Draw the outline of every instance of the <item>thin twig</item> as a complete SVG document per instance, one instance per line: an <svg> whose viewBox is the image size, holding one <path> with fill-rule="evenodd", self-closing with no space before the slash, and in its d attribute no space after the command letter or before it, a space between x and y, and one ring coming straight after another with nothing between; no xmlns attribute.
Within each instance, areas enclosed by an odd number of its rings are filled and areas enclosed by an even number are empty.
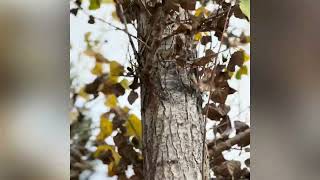
<svg viewBox="0 0 320 180"><path fill-rule="evenodd" d="M92 15L87 12L81 7L78 8L81 10L82 10L82 12L88 16L92 16L93 17L97 20L98 20L103 23L107 24L107 25L112 27L116 29L114 30L118 30L123 32L127 34L128 36L136 39L142 43L148 48L149 48L151 47L147 45L146 42L143 41L143 40L136 36L132 34L127 31L125 30L127 29L123 29L107 21L102 18L95 16Z"/></svg>
<svg viewBox="0 0 320 180"><path fill-rule="evenodd" d="M203 143L202 166L202 179L205 180L204 172L205 160L206 156L205 158L206 141L206 133L207 115L208 117L209 108L207 108L206 111L206 113L204 117L205 118L204 127ZM218 54L220 50L222 45L224 34L225 33L228 20L229 14L231 10L232 5L231 4L228 10L226 20L225 22L223 31L221 37L221 42L219 46L218 52ZM212 94L212 86L210 86L209 96L207 104L209 104ZM217 66L217 57L218 57L217 55L214 59L214 62ZM212 76L210 77L213 77L213 72L212 70ZM216 139L215 137L214 141Z"/></svg>

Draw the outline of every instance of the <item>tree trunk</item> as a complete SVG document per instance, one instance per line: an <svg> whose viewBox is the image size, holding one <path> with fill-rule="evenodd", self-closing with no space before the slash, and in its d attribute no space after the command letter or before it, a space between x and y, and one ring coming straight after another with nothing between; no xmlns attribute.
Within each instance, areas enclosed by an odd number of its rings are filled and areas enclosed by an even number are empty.
<svg viewBox="0 0 320 180"><path fill-rule="evenodd" d="M148 44L149 48L143 43L139 43L139 47L140 61L142 66L140 75L141 85L142 108L143 138L144 176L145 180L165 180L169 179L182 180L202 180L203 135L204 129L204 123L201 111L201 94L193 86L190 76L194 73L192 69L184 68L177 65L177 57L184 57L184 60L195 58L195 47L192 47L192 36L183 35L183 34L173 36L164 40L161 39L171 34L176 25L167 25L173 20L180 20L185 18L186 14L181 8L179 15L173 16L167 15L161 7L155 7L151 17L146 11L140 11L138 17L138 36ZM205 166L205 179L208 179L208 164L206 159ZM172 54L175 54L173 59Z"/></svg>

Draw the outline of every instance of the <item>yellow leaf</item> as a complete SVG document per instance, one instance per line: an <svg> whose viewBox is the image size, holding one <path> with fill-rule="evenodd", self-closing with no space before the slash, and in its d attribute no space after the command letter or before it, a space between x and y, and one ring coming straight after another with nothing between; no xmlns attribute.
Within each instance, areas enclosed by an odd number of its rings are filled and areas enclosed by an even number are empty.
<svg viewBox="0 0 320 180"><path fill-rule="evenodd" d="M203 7L199 7L201 8L196 9L195 14L196 17L200 16L204 11L205 8Z"/></svg>
<svg viewBox="0 0 320 180"><path fill-rule="evenodd" d="M247 66L244 66L240 67L240 68L237 72L235 76L236 78L236 79L240 80L242 76L243 75L248 75L248 70Z"/></svg>
<svg viewBox="0 0 320 180"><path fill-rule="evenodd" d="M111 61L110 64L110 75L113 76L118 76L123 75L121 74L125 71L124 70L123 66L119 64L119 63L115 61Z"/></svg>
<svg viewBox="0 0 320 180"><path fill-rule="evenodd" d="M91 57L95 57L96 56L96 52L92 51L94 50L89 49L87 51L86 49L83 53L88 56Z"/></svg>
<svg viewBox="0 0 320 180"><path fill-rule="evenodd" d="M114 12L113 10L112 15L113 19L117 21L121 21L120 20L115 10Z"/></svg>
<svg viewBox="0 0 320 180"><path fill-rule="evenodd" d="M250 60L250 56L246 53L244 53L244 62L246 62Z"/></svg>
<svg viewBox="0 0 320 180"><path fill-rule="evenodd" d="M110 3L114 3L114 0L102 0L102 3L109 4Z"/></svg>
<svg viewBox="0 0 320 180"><path fill-rule="evenodd" d="M116 175L116 166L114 162L110 162L112 163L108 164L108 176L112 176Z"/></svg>
<svg viewBox="0 0 320 180"><path fill-rule="evenodd" d="M99 158L100 155L104 155L103 154L108 152L108 151L112 153L112 158L109 158L110 162L108 165L108 175L110 176L114 176L116 173L117 167L119 164L121 157L118 152L116 152L114 147L109 145L100 145L95 152L94 155L95 158Z"/></svg>
<svg viewBox="0 0 320 180"><path fill-rule="evenodd" d="M234 72L232 72L228 71L229 76L232 77L234 74Z"/></svg>
<svg viewBox="0 0 320 180"><path fill-rule="evenodd" d="M142 127L140 119L135 115L134 114L130 114L126 123L125 124L126 129L127 127L127 131L125 135L128 136L135 136L140 140L141 140L142 134Z"/></svg>
<svg viewBox="0 0 320 180"><path fill-rule="evenodd" d="M110 84L110 85L118 83L118 76L108 76L107 81L106 79L106 84Z"/></svg>
<svg viewBox="0 0 320 180"><path fill-rule="evenodd" d="M98 62L97 62L95 66L91 71L92 74L96 75L100 76L99 75L103 74L103 64Z"/></svg>
<svg viewBox="0 0 320 180"><path fill-rule="evenodd" d="M204 7L199 7L199 8L195 10L195 16L198 17L204 14L204 15L209 16L210 14L210 12Z"/></svg>
<svg viewBox="0 0 320 180"><path fill-rule="evenodd" d="M111 108L113 108L117 106L117 97L113 94L109 95L108 95L106 100L105 105Z"/></svg>
<svg viewBox="0 0 320 180"><path fill-rule="evenodd" d="M113 128L112 122L104 115L102 115L100 119L100 132L98 136L97 135L97 140L100 141L104 141L105 139L106 138L112 134Z"/></svg>
<svg viewBox="0 0 320 180"><path fill-rule="evenodd" d="M127 113L131 110L126 106L122 109L123 111L123 112Z"/></svg>
<svg viewBox="0 0 320 180"><path fill-rule="evenodd" d="M88 100L90 97L90 95L85 92L84 88L81 88L79 92L78 91L78 95L86 100Z"/></svg>
<svg viewBox="0 0 320 180"><path fill-rule="evenodd" d="M129 83L127 79L124 79L120 81L121 86L125 89L129 89Z"/></svg>
<svg viewBox="0 0 320 180"><path fill-rule="evenodd" d="M200 32L194 35L195 42L196 41L197 41L201 40L202 36L202 33Z"/></svg>
<svg viewBox="0 0 320 180"><path fill-rule="evenodd" d="M110 150L112 153L114 161L117 165L119 163L121 156L117 153L119 152L116 152L114 147L110 145L104 144L106 145L101 145L97 147L97 149L94 154L95 159L96 158L100 156L101 154L106 152Z"/></svg>

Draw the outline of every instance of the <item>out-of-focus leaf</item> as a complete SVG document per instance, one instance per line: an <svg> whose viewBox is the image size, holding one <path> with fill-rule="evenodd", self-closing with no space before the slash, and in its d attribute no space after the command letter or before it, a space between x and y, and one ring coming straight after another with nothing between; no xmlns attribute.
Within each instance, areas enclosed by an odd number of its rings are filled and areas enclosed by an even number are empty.
<svg viewBox="0 0 320 180"><path fill-rule="evenodd" d="M194 40L197 41L201 40L202 36L202 33L200 32L196 33L194 36Z"/></svg>
<svg viewBox="0 0 320 180"><path fill-rule="evenodd" d="M101 4L102 3L106 4L113 3L114 3L114 0L102 0Z"/></svg>
<svg viewBox="0 0 320 180"><path fill-rule="evenodd" d="M118 83L118 76L108 76L107 80L106 80L105 84L114 84Z"/></svg>
<svg viewBox="0 0 320 180"><path fill-rule="evenodd" d="M130 114L127 121L126 120L125 126L127 129L127 131L125 135L128 136L135 136L140 140L141 140L142 134L142 127L140 119L135 115L134 114Z"/></svg>
<svg viewBox="0 0 320 180"><path fill-rule="evenodd" d="M97 137L97 140L100 141L104 141L104 139L111 135L113 130L113 126L111 121L104 115L102 115L100 119L100 132Z"/></svg>
<svg viewBox="0 0 320 180"><path fill-rule="evenodd" d="M230 174L233 178L231 179L239 179L239 178L241 174L241 163L242 162L238 161L230 160L232 161L227 161L226 166L227 164L227 168Z"/></svg>
<svg viewBox="0 0 320 180"><path fill-rule="evenodd" d="M105 95L109 95L112 94L116 96L117 97L121 96L125 94L125 90L121 84L119 83L114 83L116 84L106 81L102 89L101 88L101 92L105 94Z"/></svg>
<svg viewBox="0 0 320 180"><path fill-rule="evenodd" d="M85 91L85 88L81 88L79 92L78 91L78 95L86 100L88 100L90 98L89 93L88 95Z"/></svg>
<svg viewBox="0 0 320 180"><path fill-rule="evenodd" d="M206 45L208 43L212 41L212 40L211 36L203 36L201 39L201 43L202 45Z"/></svg>
<svg viewBox="0 0 320 180"><path fill-rule="evenodd" d="M98 62L95 64L95 66L91 71L92 74L96 75L100 76L99 75L103 74L103 64Z"/></svg>
<svg viewBox="0 0 320 180"><path fill-rule="evenodd" d="M243 74L244 75L248 75L248 71L247 66L244 66L240 67L240 68L237 72L235 76L236 78L236 79L240 80Z"/></svg>
<svg viewBox="0 0 320 180"><path fill-rule="evenodd" d="M129 81L126 79L124 79L120 81L121 86L125 89L129 89Z"/></svg>
<svg viewBox="0 0 320 180"><path fill-rule="evenodd" d="M203 7L198 7L200 8L196 9L195 14L196 17L198 17L205 13L207 10Z"/></svg>
<svg viewBox="0 0 320 180"><path fill-rule="evenodd" d="M237 66L241 67L243 65L244 61L244 51L242 50L240 50L232 54L228 65L227 68L228 71L233 72L235 71L235 67Z"/></svg>
<svg viewBox="0 0 320 180"><path fill-rule="evenodd" d="M98 94L98 92L102 86L103 84L103 79L101 77L97 77L92 83L86 85L85 90L86 93L96 95Z"/></svg>
<svg viewBox="0 0 320 180"><path fill-rule="evenodd" d="M84 39L87 46L87 49L89 50L85 51L85 54L90 55L88 54L92 54L92 52L95 53L91 50L92 48L92 47L90 43L90 40L91 32L87 32L86 34L85 32Z"/></svg>
<svg viewBox="0 0 320 180"><path fill-rule="evenodd" d="M250 0L241 0L240 3L240 8L244 15L245 14L248 18L250 21Z"/></svg>
<svg viewBox="0 0 320 180"><path fill-rule="evenodd" d="M101 4L101 0L90 0L89 10L95 10L100 8Z"/></svg>
<svg viewBox="0 0 320 180"><path fill-rule="evenodd" d="M196 2L196 0L180 0L180 4L183 9L188 10L195 10Z"/></svg>
<svg viewBox="0 0 320 180"><path fill-rule="evenodd" d="M118 16L116 11L113 11L111 15L112 15L113 19L117 21L120 21L120 18Z"/></svg>
<svg viewBox="0 0 320 180"><path fill-rule="evenodd" d="M117 97L113 94L109 95L108 95L106 100L105 105L111 108L113 108L117 106Z"/></svg>
<svg viewBox="0 0 320 180"><path fill-rule="evenodd" d="M113 176L116 175L117 171L117 167L119 164L121 157L118 152L116 152L113 146L107 145L100 145L99 147L98 145L96 152L94 153L94 157L100 159L105 163L108 164L108 174L109 176Z"/></svg>
<svg viewBox="0 0 320 180"><path fill-rule="evenodd" d="M115 61L111 61L110 64L110 75L113 76L118 76L122 75L124 71L124 67L117 62Z"/></svg>
<svg viewBox="0 0 320 180"><path fill-rule="evenodd" d="M244 53L244 63L250 60L250 56L246 53Z"/></svg>

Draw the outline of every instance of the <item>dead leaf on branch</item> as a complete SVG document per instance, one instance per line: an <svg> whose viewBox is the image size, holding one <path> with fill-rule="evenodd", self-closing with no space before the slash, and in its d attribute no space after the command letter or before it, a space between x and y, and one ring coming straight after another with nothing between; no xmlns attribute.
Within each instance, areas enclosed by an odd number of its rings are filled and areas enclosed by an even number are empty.
<svg viewBox="0 0 320 180"><path fill-rule="evenodd" d="M244 161L244 162L247 167L250 167L250 158L249 158Z"/></svg>
<svg viewBox="0 0 320 180"><path fill-rule="evenodd" d="M226 164L228 170L231 176L236 179L237 177L238 179L241 175L241 163L242 162L238 161L230 160L232 161L227 161Z"/></svg>
<svg viewBox="0 0 320 180"><path fill-rule="evenodd" d="M223 139L224 137L228 137L232 129L231 122L229 116L225 115L218 125L217 128L217 132L218 132L222 135ZM230 106L229 109L230 111ZM221 105L223 105L222 103ZM226 106L225 104L224 106Z"/></svg>
<svg viewBox="0 0 320 180"><path fill-rule="evenodd" d="M188 10L195 10L196 2L196 0L180 0L180 4L183 9Z"/></svg>
<svg viewBox="0 0 320 180"><path fill-rule="evenodd" d="M245 51L241 50L239 51L238 51L232 54L228 65L227 68L228 71L233 72L235 71L235 67L237 66L241 67L243 65L244 61L244 52Z"/></svg>
<svg viewBox="0 0 320 180"><path fill-rule="evenodd" d="M140 85L139 81L138 83L139 78L138 77L134 77L134 79L131 85L129 85L129 88L133 90L137 89Z"/></svg>
<svg viewBox="0 0 320 180"><path fill-rule="evenodd" d="M133 90L132 90L128 96L128 102L132 105L138 97L138 93Z"/></svg>
<svg viewBox="0 0 320 180"><path fill-rule="evenodd" d="M234 127L236 131L236 134L240 134L239 133L244 131L250 128L249 127L249 126L243 122L239 121L234 121Z"/></svg>
<svg viewBox="0 0 320 180"><path fill-rule="evenodd" d="M208 118L215 121L220 121L222 117L226 116L230 110L230 107L224 104L219 104L221 105L217 106L213 103L210 104L205 106L204 110L203 111L203 112L205 115L208 110Z"/></svg>
<svg viewBox="0 0 320 180"><path fill-rule="evenodd" d="M224 87L220 87L216 89L212 92L211 99L211 100L215 102L224 104L229 94L232 94L236 92L236 90L232 88L228 86Z"/></svg>
<svg viewBox="0 0 320 180"><path fill-rule="evenodd" d="M210 62L212 62L213 58L216 57L216 53L214 53L211 49L207 49L209 50L206 50L205 56L194 60L193 64L192 62L192 67L203 66L204 66Z"/></svg>
<svg viewBox="0 0 320 180"><path fill-rule="evenodd" d="M201 43L202 45L206 45L207 43L212 42L212 37L210 36L203 36L201 39Z"/></svg>
<svg viewBox="0 0 320 180"><path fill-rule="evenodd" d="M241 163L239 161L229 160L231 161L226 161L222 163L222 164L218 166L214 166L213 169L213 170L215 174L218 179L239 179L241 175Z"/></svg>
<svg viewBox="0 0 320 180"><path fill-rule="evenodd" d="M175 34L188 32L191 32L192 30L192 25L188 24L183 24L179 25L179 27L172 33Z"/></svg>

